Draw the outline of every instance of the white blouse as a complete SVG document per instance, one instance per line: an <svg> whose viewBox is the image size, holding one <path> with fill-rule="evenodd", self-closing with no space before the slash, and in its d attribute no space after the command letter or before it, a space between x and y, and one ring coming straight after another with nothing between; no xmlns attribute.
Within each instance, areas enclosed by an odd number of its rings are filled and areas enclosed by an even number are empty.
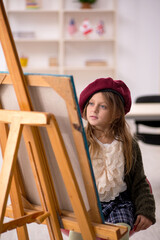
<svg viewBox="0 0 160 240"><path fill-rule="evenodd" d="M101 143L98 139L96 139L100 146L101 146L102 150L99 154L94 156L92 160L93 169L95 177L97 187L100 199L100 201L109 202L110 200L114 200L119 194L119 193L124 191L127 189L127 185L124 181L124 157L122 149L122 143L119 141L115 140L110 144L105 144Z"/></svg>

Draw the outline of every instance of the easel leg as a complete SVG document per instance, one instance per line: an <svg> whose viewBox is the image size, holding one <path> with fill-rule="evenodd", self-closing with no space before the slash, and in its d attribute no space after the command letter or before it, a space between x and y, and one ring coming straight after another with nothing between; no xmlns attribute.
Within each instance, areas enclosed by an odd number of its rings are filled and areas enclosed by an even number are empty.
<svg viewBox="0 0 160 240"><path fill-rule="evenodd" d="M15 170L14 173L11 186L10 194L12 207L13 209L13 214L14 218L19 218L19 217L24 215L24 211L22 203L21 196L19 188L19 184L17 180L17 175ZM18 239L29 240L28 232L27 230L27 226L25 225L16 229L17 231Z"/></svg>
<svg viewBox="0 0 160 240"><path fill-rule="evenodd" d="M46 177L40 180L40 177L43 177L38 174L40 167L38 163L36 161L33 149L34 146L29 143L28 146L29 147L30 159L32 164L32 168L36 174L37 182L36 180L38 190L39 190L41 200L43 208L49 212L51 216L46 219L47 223L47 225L51 240L54 239L58 240L62 240L63 239L62 236L60 229L60 227L57 215L59 212L56 196L54 193L53 184L52 185L52 180L50 180L50 173L47 168L46 170L47 164L44 159L43 166L44 166L43 169L44 170L43 174L45 174L44 177L46 174ZM45 191L45 192L43 191L44 189ZM48 187L48 192L47 190ZM54 232L54 236L53 234Z"/></svg>
<svg viewBox="0 0 160 240"><path fill-rule="evenodd" d="M48 133L53 150L60 170L68 193L78 222L84 240L91 240L96 239L95 234L92 227L82 198L76 178L66 150L59 128L55 119L52 117L51 121L50 119L50 124L47 128ZM72 181L69 180L72 179Z"/></svg>
<svg viewBox="0 0 160 240"><path fill-rule="evenodd" d="M21 193L19 188L18 173L18 161L16 164L15 172L14 170L13 178L11 183L11 187L10 194L13 213L14 218L16 218L20 217L24 215L24 212L21 197ZM5 149L7 141L8 134L9 130L7 125L3 123L0 123L0 133L1 131L0 139L2 154L4 156ZM25 240L29 240L28 232L27 230L27 226L25 225L16 229L17 231L18 239L21 240L21 239ZM2 108L1 103L0 104L0 108Z"/></svg>
<svg viewBox="0 0 160 240"><path fill-rule="evenodd" d="M5 152L4 155L4 159L0 175L0 191L1 195L0 202L0 231L1 231L3 224L4 217L7 203L9 193L13 174L16 165L18 146L19 146L20 138L22 130L22 126L16 122L13 122L10 127L10 131L8 137L8 139Z"/></svg>

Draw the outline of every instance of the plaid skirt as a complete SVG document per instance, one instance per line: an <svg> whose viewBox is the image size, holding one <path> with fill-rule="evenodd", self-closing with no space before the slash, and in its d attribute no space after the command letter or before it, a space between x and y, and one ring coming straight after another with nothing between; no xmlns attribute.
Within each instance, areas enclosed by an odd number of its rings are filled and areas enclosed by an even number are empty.
<svg viewBox="0 0 160 240"><path fill-rule="evenodd" d="M131 230L134 226L134 220L135 222L134 212L134 206L130 199L128 194L127 191L123 191L125 192L120 193L118 197L115 198L115 199L108 202L101 202L102 212L104 216L105 222L112 223L125 223L131 226Z"/></svg>

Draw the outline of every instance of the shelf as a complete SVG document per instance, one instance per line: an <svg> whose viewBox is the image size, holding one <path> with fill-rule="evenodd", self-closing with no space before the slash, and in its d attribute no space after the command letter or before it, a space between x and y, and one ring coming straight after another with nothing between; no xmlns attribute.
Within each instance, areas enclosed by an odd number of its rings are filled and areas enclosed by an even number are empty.
<svg viewBox="0 0 160 240"><path fill-rule="evenodd" d="M72 42L115 42L116 40L112 38L113 39L109 38L93 38L87 39L83 38L75 39L69 38L67 39L61 40L67 43ZM53 42L57 43L60 41L57 39L52 39L36 38L14 38L15 42L20 43L21 41L21 43L25 42L23 43L28 42Z"/></svg>
<svg viewBox="0 0 160 240"><path fill-rule="evenodd" d="M26 72L34 72L36 73L47 72L45 73L50 72L56 71L57 73L59 70L59 66L47 67L42 68L41 66L41 68L28 66L29 67L23 67L23 71Z"/></svg>
<svg viewBox="0 0 160 240"><path fill-rule="evenodd" d="M100 37L95 38L97 37L93 38L88 38L83 37L79 38L75 39L77 38L67 38L62 41L67 42L115 42L115 39L111 38L106 38L108 37L102 38L98 38Z"/></svg>
<svg viewBox="0 0 160 240"><path fill-rule="evenodd" d="M73 66L64 66L63 69L65 71L98 71L96 70L103 71L114 71L114 68L113 67L103 66L75 66L77 67ZM47 67L41 68L28 66L29 67L23 67L23 71L26 72L46 72L59 71L59 66Z"/></svg>
<svg viewBox="0 0 160 240"><path fill-rule="evenodd" d="M35 43L39 42L43 43L52 42L58 43L60 41L57 39L50 39L36 38L21 38L17 39L19 38L14 38L15 42L18 43L30 43L28 42L32 43L36 42Z"/></svg>
<svg viewBox="0 0 160 240"><path fill-rule="evenodd" d="M68 14L73 13L81 13L79 14L84 13L115 13L115 10L101 9L73 9L67 10L69 9L64 9L63 12L66 13L70 13Z"/></svg>
<svg viewBox="0 0 160 240"><path fill-rule="evenodd" d="M8 8L7 13L22 14L24 13L25 14L33 14L31 13L35 14L40 13L38 14L45 13L55 13L59 14L57 13L62 12L65 14L74 14L81 13L79 14L86 13L95 13L95 14L99 13L103 13L114 14L115 12L114 10L100 9L77 9L65 10L65 9L61 11L57 9L32 9L34 10L30 9L9 9Z"/></svg>
<svg viewBox="0 0 160 240"><path fill-rule="evenodd" d="M32 9L27 10L29 9L23 9L25 10L21 9L23 10L19 9L20 10L14 9L16 10L7 10L7 13L24 14L23 13L25 14L26 12L27 14L30 13L28 14L33 13L34 14L38 13L42 14L40 13L59 13L59 10L45 9L38 9L34 10L36 9L30 10Z"/></svg>
<svg viewBox="0 0 160 240"><path fill-rule="evenodd" d="M106 71L104 70L109 71L113 71L114 69L113 67L103 66L78 66L80 67L76 66L64 66L64 71L95 71L99 70Z"/></svg>

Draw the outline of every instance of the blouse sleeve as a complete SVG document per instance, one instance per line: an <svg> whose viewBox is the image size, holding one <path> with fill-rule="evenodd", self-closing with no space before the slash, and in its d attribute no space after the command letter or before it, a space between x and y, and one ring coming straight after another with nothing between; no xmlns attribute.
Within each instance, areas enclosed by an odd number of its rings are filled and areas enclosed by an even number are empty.
<svg viewBox="0 0 160 240"><path fill-rule="evenodd" d="M130 173L129 180L130 183L129 186L132 200L135 206L135 212L136 216L138 215L142 215L146 217L151 220L154 225L155 221L155 202L154 197L151 190L150 185L149 185L144 172L144 168L143 165L141 152L138 144L134 139L133 144L133 160L134 160L132 168Z"/></svg>

